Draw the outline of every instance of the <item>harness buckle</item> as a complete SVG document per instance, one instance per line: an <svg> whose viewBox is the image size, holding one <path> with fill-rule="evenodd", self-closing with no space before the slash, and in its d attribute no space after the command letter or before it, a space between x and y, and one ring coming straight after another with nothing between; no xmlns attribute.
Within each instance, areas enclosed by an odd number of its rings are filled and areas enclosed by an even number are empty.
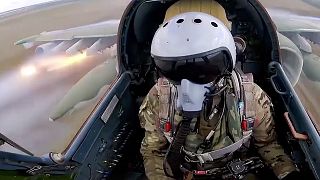
<svg viewBox="0 0 320 180"><path fill-rule="evenodd" d="M160 124L159 122L160 129L164 132L170 132L172 129L172 125L169 120L169 118L165 119L166 118L160 118L159 120Z"/></svg>
<svg viewBox="0 0 320 180"><path fill-rule="evenodd" d="M247 118L243 118L242 123L241 121L241 126L242 130L247 131L248 131L252 130L254 126L255 118L251 117Z"/></svg>
<svg viewBox="0 0 320 180"><path fill-rule="evenodd" d="M195 175L206 175L208 172L209 171L203 170L194 170L193 173Z"/></svg>
<svg viewBox="0 0 320 180"><path fill-rule="evenodd" d="M245 171L246 169L244 162L239 159L238 160L232 161L228 164L229 171L236 175L237 175Z"/></svg>

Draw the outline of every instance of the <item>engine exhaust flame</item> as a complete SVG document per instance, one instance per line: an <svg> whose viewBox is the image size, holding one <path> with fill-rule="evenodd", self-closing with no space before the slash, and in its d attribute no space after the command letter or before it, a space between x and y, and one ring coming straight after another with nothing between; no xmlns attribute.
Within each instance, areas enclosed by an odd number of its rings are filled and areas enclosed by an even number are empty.
<svg viewBox="0 0 320 180"><path fill-rule="evenodd" d="M22 67L20 70L20 74L24 77L29 77L34 75L37 74L37 70L35 66L33 65L29 65Z"/></svg>
<svg viewBox="0 0 320 180"><path fill-rule="evenodd" d="M65 58L62 60L57 61L57 63L53 64L52 65L52 66L48 68L48 71L52 71L63 68L67 67L74 64L82 62L87 56L86 57L86 53L81 53L68 57L56 57L59 58Z"/></svg>

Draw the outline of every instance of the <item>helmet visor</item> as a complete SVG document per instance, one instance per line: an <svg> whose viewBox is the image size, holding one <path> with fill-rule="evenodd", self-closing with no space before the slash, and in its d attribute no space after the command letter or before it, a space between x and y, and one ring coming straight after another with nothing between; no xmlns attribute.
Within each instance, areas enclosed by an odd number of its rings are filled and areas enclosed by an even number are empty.
<svg viewBox="0 0 320 180"><path fill-rule="evenodd" d="M154 57L156 66L160 73L161 74L175 84L179 84L182 79L187 79L195 83L200 84L205 84L211 82L215 80L220 76L226 73L231 66L229 56L227 52L223 51L219 51L211 54L200 57L196 57L192 58L191 57L183 59L179 58L166 59Z"/></svg>

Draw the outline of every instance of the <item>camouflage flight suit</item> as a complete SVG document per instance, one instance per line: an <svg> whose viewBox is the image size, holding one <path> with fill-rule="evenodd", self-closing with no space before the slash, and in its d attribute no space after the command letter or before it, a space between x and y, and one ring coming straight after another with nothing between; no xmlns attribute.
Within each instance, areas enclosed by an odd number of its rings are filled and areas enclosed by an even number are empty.
<svg viewBox="0 0 320 180"><path fill-rule="evenodd" d="M140 148L143 158L147 179L170 179L169 177L165 176L163 168L163 162L165 153L168 147L169 143L163 132L159 128L159 116L160 108L169 105L159 104L165 102L162 98L168 98L168 95L161 91L161 88L158 82L149 92L140 108L139 115L141 127L145 128L145 136L142 142L141 149ZM262 157L272 168L276 176L281 179L291 172L297 170L289 157L284 152L283 148L276 142L276 135L274 127L274 122L270 107L272 105L270 100L266 93L257 85L253 83L252 92L254 96L254 107L256 107L256 119L253 131L254 145L258 148L258 152ZM216 148L217 149L221 148L221 144L218 143Z"/></svg>

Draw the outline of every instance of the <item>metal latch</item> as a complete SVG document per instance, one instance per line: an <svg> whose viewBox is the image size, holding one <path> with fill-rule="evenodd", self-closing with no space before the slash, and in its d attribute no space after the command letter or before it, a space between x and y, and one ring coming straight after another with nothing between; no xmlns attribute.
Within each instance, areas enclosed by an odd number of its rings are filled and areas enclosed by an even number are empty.
<svg viewBox="0 0 320 180"><path fill-rule="evenodd" d="M289 116L289 114L290 113L286 112L285 111L284 116L291 132L294 138L298 140L307 140L308 138L308 136L304 134L298 133L293 125Z"/></svg>

